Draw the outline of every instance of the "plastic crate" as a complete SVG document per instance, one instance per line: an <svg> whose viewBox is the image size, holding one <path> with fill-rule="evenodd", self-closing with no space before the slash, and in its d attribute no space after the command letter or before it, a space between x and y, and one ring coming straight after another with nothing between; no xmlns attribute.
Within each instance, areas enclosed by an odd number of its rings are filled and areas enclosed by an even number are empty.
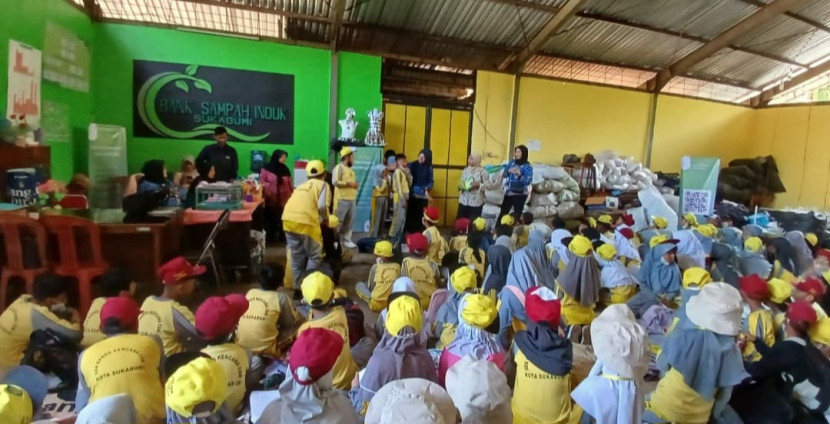
<svg viewBox="0 0 830 424"><path fill-rule="evenodd" d="M239 184L232 184L230 185L204 185L196 187L196 200L195 209L200 210L226 210L224 209L237 210L242 209L243 201L243 187Z"/></svg>

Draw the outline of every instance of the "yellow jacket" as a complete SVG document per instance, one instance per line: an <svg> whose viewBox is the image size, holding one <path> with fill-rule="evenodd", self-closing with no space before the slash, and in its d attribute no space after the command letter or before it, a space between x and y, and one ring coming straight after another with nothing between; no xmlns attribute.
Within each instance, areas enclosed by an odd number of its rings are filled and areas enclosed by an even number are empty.
<svg viewBox="0 0 830 424"><path fill-rule="evenodd" d="M285 231L305 235L310 237L322 244L322 236L320 225L328 219L328 207L330 199L326 182L320 179L315 178L307 181L296 188L286 203L283 213L283 223Z"/></svg>
<svg viewBox="0 0 830 424"><path fill-rule="evenodd" d="M373 312L380 312L387 307L387 302L388 298L391 293L393 284L401 275L401 265L392 262L380 263L373 265L370 271L368 282L368 287L371 291L371 298L369 302L370 308Z"/></svg>
<svg viewBox="0 0 830 424"><path fill-rule="evenodd" d="M427 257L437 264L441 263L443 258L449 250L447 243L436 226L432 226L427 228L422 232L429 242L429 245Z"/></svg>
<svg viewBox="0 0 830 424"><path fill-rule="evenodd" d="M247 389L246 384L246 378L251 365L251 352L242 347L233 343L227 343L219 345L208 346L201 351L220 363L225 373L228 387L226 403L230 409L234 414L238 413Z"/></svg>
<svg viewBox="0 0 830 424"><path fill-rule="evenodd" d="M33 332L40 329L51 329L71 339L80 340L81 336L81 330L79 325L60 318L48 308L35 303L32 295L22 295L11 304L0 316L0 371L19 365L29 344L30 337Z"/></svg>
<svg viewBox="0 0 830 424"><path fill-rule="evenodd" d="M762 340L767 346L772 347L775 343L775 332L776 328L772 311L761 309L756 311L752 311L748 317L748 333L754 335L758 340ZM743 359L749 362L755 362L761 359L762 355L757 350L753 342L747 342L743 352Z"/></svg>
<svg viewBox="0 0 830 424"><path fill-rule="evenodd" d="M401 276L406 276L412 279L424 310L428 309L431 297L437 288L437 282L439 275L439 269L437 264L428 258L407 257L402 260Z"/></svg>
<svg viewBox="0 0 830 424"><path fill-rule="evenodd" d="M402 199L408 199L411 181L411 176L407 172L402 169L397 169L393 175L393 183L394 201L396 204Z"/></svg>
<svg viewBox="0 0 830 424"><path fill-rule="evenodd" d="M357 189L349 186L349 184L356 183L356 176L354 170L350 167L348 167L341 163L334 167L332 174L332 181L335 188L335 208L338 200L355 200L357 197Z"/></svg>
<svg viewBox="0 0 830 424"><path fill-rule="evenodd" d="M186 307L171 299L164 299L154 296L150 296L142 304L139 319L139 334L156 337L162 341L165 357L173 354L183 352L185 348L182 342L182 336L186 334L195 334L195 319L192 312Z"/></svg>

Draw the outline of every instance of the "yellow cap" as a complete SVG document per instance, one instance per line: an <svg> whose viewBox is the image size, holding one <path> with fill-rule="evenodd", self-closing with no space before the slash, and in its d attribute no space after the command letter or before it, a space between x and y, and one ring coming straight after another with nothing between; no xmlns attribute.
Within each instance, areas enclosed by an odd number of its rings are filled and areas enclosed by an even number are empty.
<svg viewBox="0 0 830 424"><path fill-rule="evenodd" d="M515 220L513 216L509 215L503 215L500 220L500 224L504 225L511 226L515 224Z"/></svg>
<svg viewBox="0 0 830 424"><path fill-rule="evenodd" d="M702 268L697 267L693 267L686 270L683 275L682 282L683 287L688 289L692 286L695 286L699 289L706 285L707 283L711 282L711 277L709 272Z"/></svg>
<svg viewBox="0 0 830 424"><path fill-rule="evenodd" d="M207 358L198 358L180 367L172 374L165 384L166 403L168 407L177 413L187 418L208 416L216 412L222 405L226 399L228 389L226 376L222 367L217 361Z"/></svg>
<svg viewBox="0 0 830 424"><path fill-rule="evenodd" d="M486 295L480 294L472 294L463 298L463 308L461 312L462 319L470 325L483 329L488 327L495 319L498 315L498 311L494 299Z"/></svg>
<svg viewBox="0 0 830 424"><path fill-rule="evenodd" d="M420 301L413 296L403 295L396 298L388 305L385 326L389 333L396 336L399 335L401 330L406 327L411 327L415 333L420 332L423 326L423 313Z"/></svg>
<svg viewBox="0 0 830 424"><path fill-rule="evenodd" d="M683 217L690 226L695 227L699 225L697 219L697 217L692 213L687 213L683 215Z"/></svg>
<svg viewBox="0 0 830 424"><path fill-rule="evenodd" d="M698 232L699 232L704 236L708 238L714 238L717 234L718 230L717 229L713 224L710 224L706 223L708 224L704 224L697 227Z"/></svg>
<svg viewBox="0 0 830 424"><path fill-rule="evenodd" d="M614 259L617 255L617 251L613 244L605 243L598 248L596 252L602 259L606 261L610 261Z"/></svg>
<svg viewBox="0 0 830 424"><path fill-rule="evenodd" d="M317 271L305 277L301 284L301 289L303 297L306 303L312 306L321 306L329 303L333 299L334 285L331 279L324 273Z"/></svg>
<svg viewBox="0 0 830 424"><path fill-rule="evenodd" d="M325 172L325 165L322 161L318 160L312 160L307 163L306 168L306 173L308 177L315 177L321 175Z"/></svg>
<svg viewBox="0 0 830 424"><path fill-rule="evenodd" d="M830 270L823 272L822 275L822 276L826 283L830 284Z"/></svg>
<svg viewBox="0 0 830 424"><path fill-rule="evenodd" d="M810 337L811 341L827 346L830 346L830 318L824 318L820 319L818 323L810 328L808 332Z"/></svg>
<svg viewBox="0 0 830 424"><path fill-rule="evenodd" d="M354 153L354 151L351 147L345 146L346 147L342 147L339 153L340 153L341 160L342 159Z"/></svg>
<svg viewBox="0 0 830 424"><path fill-rule="evenodd" d="M613 219L612 218L610 215L602 215L597 219L597 223L598 222L611 225L613 223Z"/></svg>
<svg viewBox="0 0 830 424"><path fill-rule="evenodd" d="M328 222L327 224L329 228L335 228L340 225L340 221L336 215L330 214L328 217Z"/></svg>
<svg viewBox="0 0 830 424"><path fill-rule="evenodd" d="M570 251L580 257L584 257L588 256L591 252L593 247L591 241L586 237L579 235L573 237L572 241L569 243L568 248Z"/></svg>
<svg viewBox="0 0 830 424"><path fill-rule="evenodd" d="M475 271L467 266L460 266L450 277L452 287L457 293L461 293L471 289L475 289L477 286L477 277Z"/></svg>
<svg viewBox="0 0 830 424"><path fill-rule="evenodd" d="M474 219L472 223L474 228L478 231L482 231L486 228L486 224L487 224L485 219L481 217L476 217L478 218Z"/></svg>
<svg viewBox="0 0 830 424"><path fill-rule="evenodd" d="M813 247L815 247L818 243L818 238L816 234L814 233L806 233L804 237L807 242Z"/></svg>
<svg viewBox="0 0 830 424"><path fill-rule="evenodd" d="M385 240L381 240L376 243L374 247L373 253L377 256L387 258L393 257L393 247L390 242Z"/></svg>
<svg viewBox="0 0 830 424"><path fill-rule="evenodd" d="M653 217L653 222L656 228L660 229L664 229L668 226L668 222L666 218L658 216L659 217Z"/></svg>
<svg viewBox="0 0 830 424"><path fill-rule="evenodd" d="M0 387L0 414L3 418L2 422L12 424L29 424L32 420L34 408L30 397L26 391L16 385L2 384Z"/></svg>
<svg viewBox="0 0 830 424"><path fill-rule="evenodd" d="M763 247L763 243L761 239L757 237L749 237L744 243L745 250L754 253L760 252Z"/></svg>
<svg viewBox="0 0 830 424"><path fill-rule="evenodd" d="M668 235L663 234L659 234L649 239L649 244L650 248L652 248L659 244L669 240L669 239Z"/></svg>
<svg viewBox="0 0 830 424"><path fill-rule="evenodd" d="M587 217L588 225L592 228L596 228L597 224L597 220L592 217Z"/></svg>
<svg viewBox="0 0 830 424"><path fill-rule="evenodd" d="M793 285L789 282L777 278L773 278L768 281L767 285L769 290L770 300L775 303L782 304L791 298L793 290Z"/></svg>

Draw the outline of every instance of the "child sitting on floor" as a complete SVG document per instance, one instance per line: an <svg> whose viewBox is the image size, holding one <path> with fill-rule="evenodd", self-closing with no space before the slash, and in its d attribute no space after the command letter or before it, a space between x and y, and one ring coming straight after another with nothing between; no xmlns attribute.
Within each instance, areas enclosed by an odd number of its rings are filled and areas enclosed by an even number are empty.
<svg viewBox="0 0 830 424"><path fill-rule="evenodd" d="M530 226L533 222L533 217L532 213L526 212L521 215L520 219L520 223L514 228L513 233L512 240L516 250L517 250L527 245L530 231Z"/></svg>
<svg viewBox="0 0 830 424"><path fill-rule="evenodd" d="M449 245L450 252L460 252L467 244L468 231L470 226L470 220L466 218L459 218L454 222L453 232L453 236L450 240Z"/></svg>
<svg viewBox="0 0 830 424"><path fill-rule="evenodd" d="M769 289L766 281L756 274L739 278L739 284L741 296L744 302L750 308L750 313L744 325L745 332L754 336L753 338L761 341L767 346L772 346L776 341L774 320L771 311L764 307L764 303L769 300ZM761 353L757 350L753 341L749 341L745 334L741 336L739 345L743 345L742 356L746 362L756 362L761 359Z"/></svg>
<svg viewBox="0 0 830 424"><path fill-rule="evenodd" d="M137 284L133 280L131 275L127 269L113 267L109 269L100 277L98 285L101 296L93 300L91 304L83 324L83 338L81 342L81 347L86 348L98 341L105 339L106 337L100 330L100 310L108 298L121 296L130 297L134 295Z"/></svg>
<svg viewBox="0 0 830 424"><path fill-rule="evenodd" d="M197 282L196 277L205 273L206 267L199 265L193 266L184 257L177 257L162 265L158 272L164 286L162 296L150 296L142 303L138 330L139 334L156 337L161 340L165 356L167 356L187 350L185 345L195 345L189 347L200 347L201 343L198 339L194 325L195 319L192 312L185 306L180 303L186 301L191 297Z"/></svg>
<svg viewBox="0 0 830 424"><path fill-rule="evenodd" d="M278 291L284 280L284 269L278 265L267 265L261 272L261 288L252 288L245 294L250 306L239 321L237 333L237 343L251 350L254 355L275 358L281 357L283 347L287 346L294 337L298 326L302 322L302 318L296 310L290 297L286 294Z"/></svg>
<svg viewBox="0 0 830 424"><path fill-rule="evenodd" d="M596 249L597 261L601 267L600 280L603 288L609 291L610 295L605 304L617 304L626 302L637 293L637 282L631 275L620 261L616 258L617 252L613 245L609 244L603 244Z"/></svg>
<svg viewBox="0 0 830 424"><path fill-rule="evenodd" d="M423 235L427 238L429 246L428 250L427 257L436 263L441 263L442 259L449 249L447 244L436 225L440 218L440 212L437 207L429 206L424 211L422 221L426 229L423 231Z"/></svg>
<svg viewBox="0 0 830 424"><path fill-rule="evenodd" d="M481 248L481 244L483 236L483 232L474 229L469 235L467 239L467 246L460 251L459 256L459 262L462 264L474 267L479 279L483 279L485 275L486 256L486 252Z"/></svg>
<svg viewBox="0 0 830 424"><path fill-rule="evenodd" d="M401 276L405 276L412 279L424 310L428 309L432 293L438 288L438 279L440 271L437 264L426 256L429 246L426 237L420 233L413 233L408 236L407 242L410 252L410 256L403 259L401 270Z"/></svg>
<svg viewBox="0 0 830 424"><path fill-rule="evenodd" d="M377 257L376 264L372 265L367 283L359 282L356 287L356 292L359 297L368 303L370 310L377 313L386 308L388 298L392 291L392 287L394 283L401 275L401 266L393 260L394 253L392 244L388 241L383 240L377 242L374 247L374 253Z"/></svg>

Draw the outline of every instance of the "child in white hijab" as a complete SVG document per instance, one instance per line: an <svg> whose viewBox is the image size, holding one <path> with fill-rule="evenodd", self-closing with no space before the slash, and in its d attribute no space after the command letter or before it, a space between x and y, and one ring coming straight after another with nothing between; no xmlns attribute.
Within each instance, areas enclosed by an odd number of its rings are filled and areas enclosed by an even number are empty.
<svg viewBox="0 0 830 424"><path fill-rule="evenodd" d="M462 424L512 424L513 420L510 392L505 375L494 363L484 360L475 360L470 356L464 356L461 360L451 367L447 373L446 380L446 387L449 394L462 416Z"/></svg>
<svg viewBox="0 0 830 424"><path fill-rule="evenodd" d="M423 379L414 378L395 381L387 384L377 392L369 406L364 424L456 424L460 422L458 414L452 400L446 391L437 384Z"/></svg>

